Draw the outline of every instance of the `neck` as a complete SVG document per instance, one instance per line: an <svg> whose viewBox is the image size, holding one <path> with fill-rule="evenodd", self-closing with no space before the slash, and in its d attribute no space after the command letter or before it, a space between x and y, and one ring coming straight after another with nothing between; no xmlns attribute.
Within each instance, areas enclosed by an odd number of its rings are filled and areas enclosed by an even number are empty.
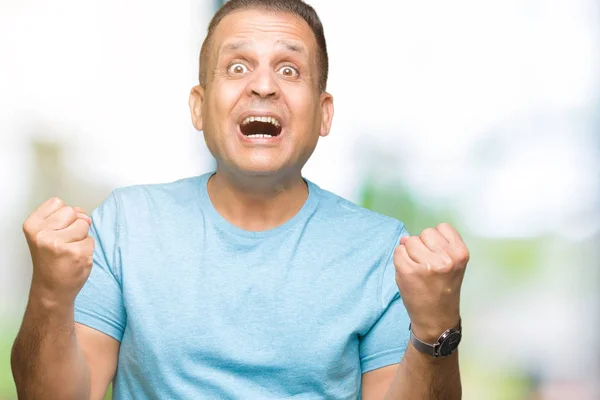
<svg viewBox="0 0 600 400"><path fill-rule="evenodd" d="M272 229L286 222L298 213L308 198L308 188L299 171L293 174L272 176L258 176L244 175L217 168L217 172L209 179L207 188L210 199L218 213L229 222L239 228L250 231L262 231Z"/></svg>

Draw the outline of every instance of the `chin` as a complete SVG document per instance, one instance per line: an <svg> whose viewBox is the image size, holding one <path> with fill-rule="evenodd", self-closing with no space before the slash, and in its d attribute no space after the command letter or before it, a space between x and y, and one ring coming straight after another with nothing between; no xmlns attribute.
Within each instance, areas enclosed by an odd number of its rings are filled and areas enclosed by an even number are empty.
<svg viewBox="0 0 600 400"><path fill-rule="evenodd" d="M242 168L238 169L245 175L252 176L268 176L277 175L282 169L275 167L263 167L253 166L251 167Z"/></svg>
<svg viewBox="0 0 600 400"><path fill-rule="evenodd" d="M270 176L279 174L285 167L281 163L268 160L262 160L258 161L254 160L249 160L243 163L238 163L235 167L238 171L245 175L254 176Z"/></svg>

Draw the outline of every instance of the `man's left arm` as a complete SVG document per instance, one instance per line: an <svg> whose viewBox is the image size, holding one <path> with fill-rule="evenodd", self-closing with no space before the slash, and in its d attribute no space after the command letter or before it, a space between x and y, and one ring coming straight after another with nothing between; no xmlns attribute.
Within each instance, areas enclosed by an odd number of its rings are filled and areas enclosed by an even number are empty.
<svg viewBox="0 0 600 400"><path fill-rule="evenodd" d="M460 317L460 291L467 263L469 259L469 252L458 232L448 224L440 224L434 229L426 229L418 236L408 236L402 238L394 253L394 263L396 271L396 282L411 322L412 332L420 341L431 344L435 344L442 333L459 325ZM418 351L413 344L409 343L401 362L365 373L362 382L362 400L430 399L461 399L462 393L457 351L446 357L435 357Z"/></svg>

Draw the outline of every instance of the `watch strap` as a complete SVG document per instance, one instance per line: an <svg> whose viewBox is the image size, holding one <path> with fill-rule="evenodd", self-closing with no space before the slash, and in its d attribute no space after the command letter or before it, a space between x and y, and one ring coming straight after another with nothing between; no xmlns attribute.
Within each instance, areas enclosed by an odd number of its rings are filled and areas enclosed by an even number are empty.
<svg viewBox="0 0 600 400"><path fill-rule="evenodd" d="M438 355L436 351L437 347L440 343L433 344L429 344L422 341L416 337L411 328L410 333L411 338L410 339L412 344L416 349L422 353L429 355L433 357L437 357Z"/></svg>
<svg viewBox="0 0 600 400"><path fill-rule="evenodd" d="M431 356L435 358L440 356L439 352L439 348L441 345L441 340L443 336L447 333L451 331L457 331L462 334L462 322L460 317L459 322L457 327L449 329L443 332L438 339L436 343L432 344L426 343L417 338L414 334L411 328L413 326L409 323L410 339L413 346L418 350L423 353Z"/></svg>

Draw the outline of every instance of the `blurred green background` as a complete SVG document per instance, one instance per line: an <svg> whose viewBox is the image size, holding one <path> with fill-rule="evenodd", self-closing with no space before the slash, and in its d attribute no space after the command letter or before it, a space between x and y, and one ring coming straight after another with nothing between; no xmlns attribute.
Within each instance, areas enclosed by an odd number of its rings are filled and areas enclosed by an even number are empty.
<svg viewBox="0 0 600 400"><path fill-rule="evenodd" d="M600 323L600 185L600 17L598 3L581 0L545 2L499 1L429 1L413 3L314 0L313 4L324 23L331 60L329 91L335 96L336 114L331 135L320 142L304 173L312 181L365 207L402 220L413 235L440 222L451 222L462 234L472 253L462 293L464 336L460 354L465 399L600 399L600 346L594 333ZM214 166L199 134L192 129L186 107L189 90L196 83L198 54L207 24L218 1L162 3L58 0L54 2L5 0L0 6L0 194L0 399L16 399L9 363L11 345L19 326L29 285L31 266L20 224L40 202L53 195L92 211L115 187L141 183L166 182L211 170Z"/></svg>

